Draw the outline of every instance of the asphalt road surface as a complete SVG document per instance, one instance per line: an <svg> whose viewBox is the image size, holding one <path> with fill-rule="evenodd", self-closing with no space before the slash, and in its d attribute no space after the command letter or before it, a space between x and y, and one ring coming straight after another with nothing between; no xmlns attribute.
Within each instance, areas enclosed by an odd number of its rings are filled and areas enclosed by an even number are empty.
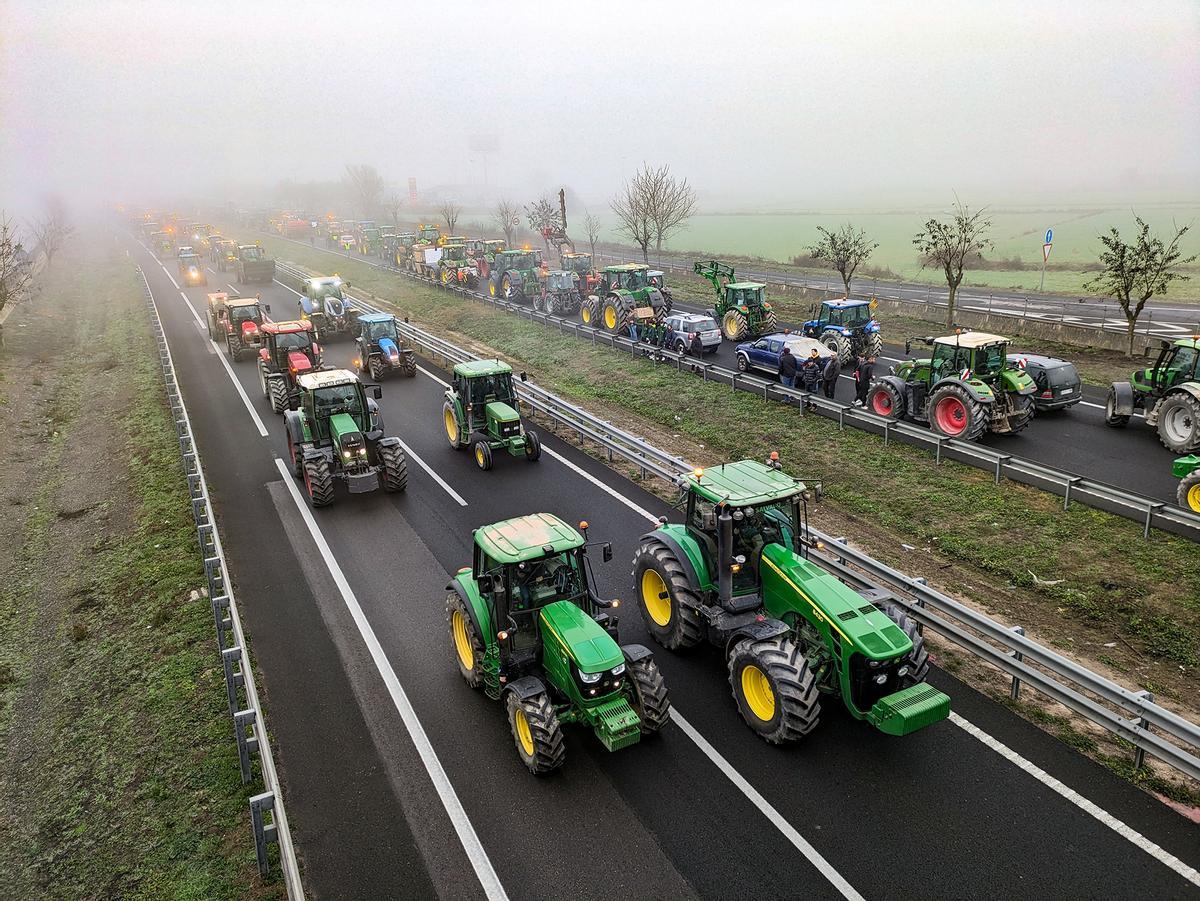
<svg viewBox="0 0 1200 901"><path fill-rule="evenodd" d="M443 615L448 574L469 562L473 527L536 510L589 521L593 538L613 541L615 560L595 567L601 594L630 598L630 562L637 538L673 509L549 433L536 465L504 456L488 474L446 444L440 420L444 374L423 364L417 378L387 380L381 405L389 434L400 436L410 454L407 492L350 497L340 488L334 507L310 511L283 463L282 421L262 398L254 362L231 363L208 339L201 322L205 294L226 281L212 272L209 287L183 290L146 250L129 239L132 258L145 269L171 345L258 667L293 835L313 897L709 898L1200 897L1200 848L1193 823L937 669L930 680L952 697L956 717L902 739L881 735L829 703L819 728L798 747L768 747L740 722L716 651L675 655L653 646L631 602L621 617L622 640L651 646L670 687L675 720L656 738L610 755L584 730L569 730L567 764L549 778L532 778L518 761L502 708L466 686L456 672ZM295 293L275 284L261 292L278 319L295 309ZM346 340L325 346L328 364L350 365L354 346Z"/></svg>

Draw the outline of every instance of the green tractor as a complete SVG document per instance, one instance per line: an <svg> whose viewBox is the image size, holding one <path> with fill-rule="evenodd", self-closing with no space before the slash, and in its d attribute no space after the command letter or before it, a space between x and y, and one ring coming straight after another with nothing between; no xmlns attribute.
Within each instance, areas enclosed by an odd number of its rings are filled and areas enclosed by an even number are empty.
<svg viewBox="0 0 1200 901"><path fill-rule="evenodd" d="M851 715L890 735L907 735L949 716L950 698L925 682L930 664L922 635L902 607L881 590L855 592L809 559L809 548L823 546L808 534L807 503L814 493L773 466L748 460L695 471L680 480L686 503L684 524L668 524L664 517L659 527L643 536L633 559L634 585L649 634L667 649L682 650L706 641L723 650L734 700L744 722L763 739L776 745L801 739L817 725L823 698L839 698Z"/></svg>
<svg viewBox="0 0 1200 901"><path fill-rule="evenodd" d="M465 244L455 243L447 243L442 248L442 252L438 264L438 278L441 284L449 286L455 285L469 289L474 289L478 282L478 274L473 259L468 256Z"/></svg>
<svg viewBox="0 0 1200 901"><path fill-rule="evenodd" d="M373 397L367 398L364 386L353 372L346 370L326 370L297 376L299 409L285 411L286 457L294 474L303 480L312 507L327 506L333 502L335 479L345 481L351 494L371 492L381 486L388 492L404 491L407 483L406 459L398 438L384 436L382 419L375 403L381 396L380 386L372 386Z"/></svg>
<svg viewBox="0 0 1200 901"><path fill-rule="evenodd" d="M497 255L505 251L506 247L504 240L488 239L472 239L467 242L467 253L473 260L477 270L479 278L485 281L490 280L491 270Z"/></svg>
<svg viewBox="0 0 1200 901"><path fill-rule="evenodd" d="M1194 512L1200 514L1200 455L1194 454L1178 458L1173 463L1173 476L1181 480L1177 489L1177 501L1181 506Z"/></svg>
<svg viewBox="0 0 1200 901"><path fill-rule="evenodd" d="M1200 449L1200 335L1171 341L1163 340L1159 355L1153 367L1133 372L1130 381L1113 383L1106 402L1105 423L1111 427L1125 427L1135 411L1144 411L1146 424L1156 429L1160 442L1168 449L1176 453L1191 453Z"/></svg>
<svg viewBox="0 0 1200 901"><path fill-rule="evenodd" d="M765 285L760 283L735 281L735 272L732 266L715 260L694 262L694 272L710 281L717 297L711 314L720 325L725 338L732 341L740 341L753 337L778 332L777 316L771 305L765 298Z"/></svg>
<svg viewBox="0 0 1200 901"><path fill-rule="evenodd" d="M670 702L666 685L649 649L635 644L620 646L617 641L617 620L607 612L620 604L597 596L587 552L586 523L580 524L583 535L554 515L542 513L515 518L474 530L473 565L459 570L448 587L446 606L449 634L459 672L470 687L483 690L489 699L503 700L519 758L532 773L540 775L558 768L566 759L562 725L578 724L590 727L608 751L623 749L660 730L670 719ZM611 544L602 544L603 561L612 560Z"/></svg>
<svg viewBox="0 0 1200 901"><path fill-rule="evenodd" d="M952 336L906 339L906 354L915 340L932 346L932 357L906 361L893 368L893 373L874 379L867 392L866 408L877 415L894 421L906 417L928 424L935 431L947 437L976 441L986 433L1015 434L1027 426L1035 414L1034 396L1038 389L1033 378L1021 368L1010 365L1007 359L1007 338L992 334L959 330Z"/></svg>
<svg viewBox="0 0 1200 901"><path fill-rule="evenodd" d="M538 254L531 250L506 250L496 253L489 268L488 287L488 296L523 302L529 301L540 294Z"/></svg>
<svg viewBox="0 0 1200 901"><path fill-rule="evenodd" d="M391 245L391 259L397 269L407 269L412 246L416 243L416 235L412 233L402 233L397 235Z"/></svg>
<svg viewBox="0 0 1200 901"><path fill-rule="evenodd" d="M454 450L472 446L475 460L480 469L487 471L493 467L493 451L505 450L513 457L524 456L530 463L540 459L541 443L537 433L524 427L520 415L510 365L500 361L477 360L457 364L454 368L452 386L446 390L443 408L443 422L448 441ZM523 371L520 375L522 382L526 377Z"/></svg>
<svg viewBox="0 0 1200 901"><path fill-rule="evenodd" d="M643 264L627 263L605 267L591 286L591 292L580 305L580 317L584 324L615 333L627 329L631 322L637 321L641 325L660 325L672 309L672 301L649 281L649 266Z"/></svg>

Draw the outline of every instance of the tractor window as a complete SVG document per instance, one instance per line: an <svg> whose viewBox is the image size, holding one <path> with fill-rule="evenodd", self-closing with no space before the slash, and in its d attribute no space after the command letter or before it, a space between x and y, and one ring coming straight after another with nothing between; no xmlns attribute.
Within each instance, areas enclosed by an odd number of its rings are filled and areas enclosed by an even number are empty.
<svg viewBox="0 0 1200 901"><path fill-rule="evenodd" d="M646 270L634 270L625 273L624 286L627 290L635 290L646 287L648 283Z"/></svg>
<svg viewBox="0 0 1200 901"><path fill-rule="evenodd" d="M976 349L975 355L974 374L978 376L989 376L998 374L1004 369L1007 361L1006 356L1007 344L996 344Z"/></svg>
<svg viewBox="0 0 1200 901"><path fill-rule="evenodd" d="M366 337L370 340L377 340L381 338L388 337L395 339L397 338L394 320L387 320L389 321L371 322L367 323L366 332Z"/></svg>
<svg viewBox="0 0 1200 901"><path fill-rule="evenodd" d="M842 325L852 328L860 328L867 325L872 319L869 308L866 304L843 309Z"/></svg>
<svg viewBox="0 0 1200 901"><path fill-rule="evenodd" d="M831 307L826 307L826 320L829 325L843 325L843 311L841 308Z"/></svg>
<svg viewBox="0 0 1200 901"><path fill-rule="evenodd" d="M261 259L261 250L257 247L245 247L241 249L241 256L244 261L257 261Z"/></svg>
<svg viewBox="0 0 1200 901"><path fill-rule="evenodd" d="M511 377L511 373L498 373L498 374L471 379L469 383L469 399L472 403L483 404L495 401L503 402L512 405L514 401Z"/></svg>
<svg viewBox="0 0 1200 901"><path fill-rule="evenodd" d="M1196 367L1198 354L1196 349L1185 346L1173 347L1173 353L1169 355L1164 362L1164 385L1168 386L1190 379Z"/></svg>
<svg viewBox="0 0 1200 901"><path fill-rule="evenodd" d="M314 393L315 412L319 416L332 416L338 413L348 413L354 415L361 413L361 403L357 385L353 384L344 384L317 389Z"/></svg>
<svg viewBox="0 0 1200 901"><path fill-rule="evenodd" d="M230 317L234 322L238 322L254 320L258 319L258 309L256 305L248 305L244 306L237 306L229 308Z"/></svg>
<svg viewBox="0 0 1200 901"><path fill-rule="evenodd" d="M936 344L933 349L932 358L932 368L935 376L939 378L952 372L957 372L969 365L970 360L968 349L948 344Z"/></svg>
<svg viewBox="0 0 1200 901"><path fill-rule="evenodd" d="M584 582L580 569L580 561L575 553L567 553L537 560L524 562L511 567L513 593L512 606L513 611L537 609L549 603L563 599L575 599L582 595Z"/></svg>
<svg viewBox="0 0 1200 901"><path fill-rule="evenodd" d="M714 503L697 496L693 496L693 502L690 509L688 525L699 532L714 534L716 530L715 507Z"/></svg>
<svg viewBox="0 0 1200 901"><path fill-rule="evenodd" d="M276 349L282 351L290 351L297 350L307 352L311 346L311 340L308 332L297 332L277 335L275 341Z"/></svg>

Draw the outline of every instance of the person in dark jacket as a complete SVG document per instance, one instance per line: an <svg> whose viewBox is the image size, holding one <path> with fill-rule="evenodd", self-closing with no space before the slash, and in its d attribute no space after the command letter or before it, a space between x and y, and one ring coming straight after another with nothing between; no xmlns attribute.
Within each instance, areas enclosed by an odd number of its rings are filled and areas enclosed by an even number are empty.
<svg viewBox="0 0 1200 901"><path fill-rule="evenodd" d="M875 357L871 356L863 359L856 372L856 395L855 406L865 406L867 394L874 373Z"/></svg>
<svg viewBox="0 0 1200 901"><path fill-rule="evenodd" d="M790 388L794 387L797 371L797 362L789 347L785 345L782 351L779 364L780 370L780 380L784 387Z"/></svg>
<svg viewBox="0 0 1200 901"><path fill-rule="evenodd" d="M689 352L696 358L702 358L704 354L704 346L699 331L692 332L692 336L689 348Z"/></svg>
<svg viewBox="0 0 1200 901"><path fill-rule="evenodd" d="M822 371L822 366L818 351L814 348L801 367L801 381L804 388L807 392L812 393L816 391L821 379Z"/></svg>
<svg viewBox="0 0 1200 901"><path fill-rule="evenodd" d="M836 385L841 372L841 363L839 355L834 352L826 362L822 374L822 387L824 396L831 399L835 397Z"/></svg>

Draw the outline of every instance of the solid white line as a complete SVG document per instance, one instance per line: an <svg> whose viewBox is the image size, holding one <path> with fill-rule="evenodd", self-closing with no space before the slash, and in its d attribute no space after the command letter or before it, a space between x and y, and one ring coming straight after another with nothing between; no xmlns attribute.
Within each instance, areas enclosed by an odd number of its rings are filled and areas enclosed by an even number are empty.
<svg viewBox="0 0 1200 901"><path fill-rule="evenodd" d="M281 476L349 611L418 753L487 897L499 901L507 901L508 896L417 715L345 576L306 503L301 496L293 478L282 459L274 458Z"/></svg>
<svg viewBox="0 0 1200 901"><path fill-rule="evenodd" d="M298 296L305 296L299 292L295 290L284 284L276 279L273 279L274 282L289 291Z"/></svg>
<svg viewBox="0 0 1200 901"><path fill-rule="evenodd" d="M460 506L468 506L468 502L464 499L436 472L402 440L397 439L409 457L416 461Z"/></svg>
<svg viewBox="0 0 1200 901"><path fill-rule="evenodd" d="M864 901L863 897L849 883L778 811L672 706L670 713L673 720L710 760L751 802L813 865L839 892L843 897L852 901Z"/></svg>
<svg viewBox="0 0 1200 901"><path fill-rule="evenodd" d="M418 371L441 385L444 387L449 388L450 384L423 367L417 366Z"/></svg>
<svg viewBox="0 0 1200 901"><path fill-rule="evenodd" d="M1195 885L1200 887L1200 872L1182 861L1055 778L998 740L989 735L956 713L951 712L950 720L970 735L1001 755L1077 807Z"/></svg>
<svg viewBox="0 0 1200 901"><path fill-rule="evenodd" d="M659 518L624 496L618 491L584 470L557 452L543 445L542 452L547 454L602 490L627 507L655 524L659 523Z"/></svg>

